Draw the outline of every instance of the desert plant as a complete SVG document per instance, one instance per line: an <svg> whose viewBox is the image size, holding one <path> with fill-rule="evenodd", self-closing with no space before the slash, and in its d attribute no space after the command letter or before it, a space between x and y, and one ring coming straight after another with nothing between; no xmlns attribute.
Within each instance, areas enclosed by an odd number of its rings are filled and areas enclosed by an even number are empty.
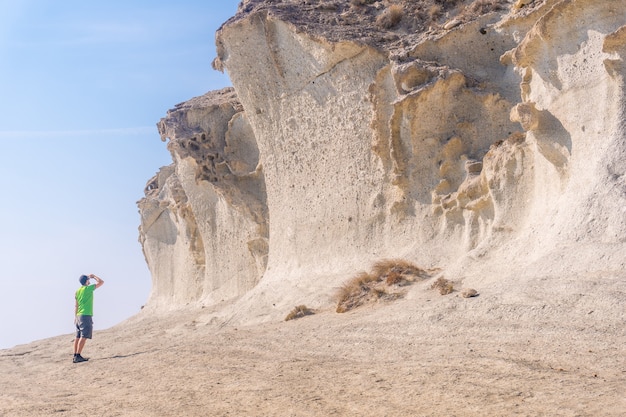
<svg viewBox="0 0 626 417"><path fill-rule="evenodd" d="M345 312L362 304L368 296L374 295L377 299L378 293L371 293L371 290L374 284L380 280L377 277L364 271L360 272L353 278L344 284L339 290L337 294L337 309L336 311L340 313Z"/></svg>
<svg viewBox="0 0 626 417"><path fill-rule="evenodd" d="M388 285L396 285L400 284L404 281L403 276L399 273L394 271L390 271L386 276L385 283Z"/></svg>
<svg viewBox="0 0 626 417"><path fill-rule="evenodd" d="M389 29L397 25L401 21L404 10L402 6L398 4L393 4L388 7L377 17L376 22L378 26L385 29Z"/></svg>
<svg viewBox="0 0 626 417"><path fill-rule="evenodd" d="M347 312L364 304L377 301L381 299L396 299L401 295L397 294L389 294L384 288L378 287L373 282L368 285L359 287L356 291L349 293L343 292L344 296L339 298L337 304L336 313L342 313Z"/></svg>
<svg viewBox="0 0 626 417"><path fill-rule="evenodd" d="M453 283L443 277L439 277L431 286L431 289L437 289L441 295L446 295L452 293L454 289L453 287Z"/></svg>
<svg viewBox="0 0 626 417"><path fill-rule="evenodd" d="M428 16L431 21L435 21L439 19L443 14L443 9L441 5L437 4L432 4L428 9Z"/></svg>
<svg viewBox="0 0 626 417"><path fill-rule="evenodd" d="M297 319L305 316L314 314L313 310L310 309L304 305L300 305L298 306L297 306L286 316L285 321L287 321Z"/></svg>
<svg viewBox="0 0 626 417"><path fill-rule="evenodd" d="M376 275L368 273L364 271L360 271L350 282L349 288L350 287L360 286L361 288L373 282L379 281L379 279Z"/></svg>
<svg viewBox="0 0 626 417"><path fill-rule="evenodd" d="M399 259L385 259L375 263L372 268L372 275L376 276L380 281L385 280L388 285L396 284L407 281L414 281L419 278L426 276L426 271L405 260Z"/></svg>
<svg viewBox="0 0 626 417"><path fill-rule="evenodd" d="M404 293L396 291L388 292L386 287L394 285L398 285L407 284L416 280L428 277L429 273L409 262L401 259L385 259L375 263L370 273L364 271L360 272L354 277L343 285L338 291L336 296L337 302L337 312L342 313L350 310L368 302L382 300L380 299L389 300L400 298Z"/></svg>

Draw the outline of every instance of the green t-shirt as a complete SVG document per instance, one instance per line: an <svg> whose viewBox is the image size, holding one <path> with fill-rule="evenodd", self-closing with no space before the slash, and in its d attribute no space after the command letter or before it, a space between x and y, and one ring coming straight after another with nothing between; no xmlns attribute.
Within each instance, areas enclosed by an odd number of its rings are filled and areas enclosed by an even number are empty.
<svg viewBox="0 0 626 417"><path fill-rule="evenodd" d="M80 287L76 292L75 297L78 304L77 315L93 316L93 294L96 286L94 283L93 285L85 286Z"/></svg>

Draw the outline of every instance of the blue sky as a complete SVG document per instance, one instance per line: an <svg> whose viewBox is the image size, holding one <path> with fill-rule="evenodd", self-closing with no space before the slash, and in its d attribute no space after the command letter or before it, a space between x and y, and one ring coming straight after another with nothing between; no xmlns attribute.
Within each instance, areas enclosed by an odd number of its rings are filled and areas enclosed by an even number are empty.
<svg viewBox="0 0 626 417"><path fill-rule="evenodd" d="M136 202L142 197L145 184L161 167L172 162L165 143L161 142L155 124L175 104L231 84L226 75L214 71L210 65L215 55L214 35L218 27L236 12L238 0L202 1L116 1L100 2L37 0L0 0L0 187L0 349L47 337L73 333L73 295L80 275L93 273L105 279L105 285L96 292L94 320L96 329L105 329L137 313L149 295L151 280L138 240L139 217Z"/></svg>

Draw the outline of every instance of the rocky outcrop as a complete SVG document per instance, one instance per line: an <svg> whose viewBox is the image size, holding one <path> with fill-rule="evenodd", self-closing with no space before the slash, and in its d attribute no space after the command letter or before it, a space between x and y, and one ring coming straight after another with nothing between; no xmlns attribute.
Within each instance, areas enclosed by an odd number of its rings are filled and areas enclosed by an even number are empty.
<svg viewBox="0 0 626 417"><path fill-rule="evenodd" d="M195 302L214 303L242 294L254 287L264 272L267 260L268 244L266 195L262 168L259 163L259 154L251 127L233 90L225 89L178 105L157 125L163 141L169 139L168 147L175 163L163 168L148 182L145 192L146 196L138 203L141 215L140 240L154 280L150 301L153 306L173 307Z"/></svg>
<svg viewBox="0 0 626 417"><path fill-rule="evenodd" d="M227 71L235 88L210 93L177 106L158 125L163 140L168 138L174 164L161 170L148 184L145 198L139 203L142 220L140 237L154 282L150 305L175 307L190 303L208 304L239 298L225 314L247 320L281 317L297 303L318 307L330 304L330 295L348 276L382 258L401 257L427 267L441 266L453 278L477 283L486 274L491 281L514 272L506 259L517 259L517 272L562 246L604 244L616 263L624 265L626 233L626 164L625 99L626 1L569 0L501 1L476 0L462 2L382 1L243 1L237 14L218 31L216 68ZM583 259L573 268L586 269Z"/></svg>

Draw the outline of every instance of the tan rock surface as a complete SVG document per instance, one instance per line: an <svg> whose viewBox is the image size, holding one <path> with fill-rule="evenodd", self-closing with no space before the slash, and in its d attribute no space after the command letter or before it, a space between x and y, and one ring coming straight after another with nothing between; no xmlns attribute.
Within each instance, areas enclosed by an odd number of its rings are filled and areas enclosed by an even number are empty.
<svg viewBox="0 0 626 417"><path fill-rule="evenodd" d="M448 278L475 289L509 274L527 276L533 262L564 250L583 251L595 246L626 254L624 174L625 161L623 36L626 16L618 11L626 2L536 0L515 6L509 1L446 2L442 16L426 18L422 10L434 2L394 2L410 12L391 28L374 23L390 2L243 2L239 13L217 32L218 55L215 66L228 72L235 90L213 92L177 107L159 124L163 138L169 137L175 163L166 169L182 186L153 188L140 205L145 219L150 207L186 208L166 211L173 220L155 227L144 221L142 233L147 260L153 272L154 287L148 309L178 308L191 304L201 307L232 299L214 318L246 323L281 320L285 311L303 303L317 309L330 308L333 291L360 270L383 258L404 258L425 268L443 268ZM563 270L581 274L594 267L589 259L580 259ZM452 17L462 22L452 29L443 28Z"/></svg>

